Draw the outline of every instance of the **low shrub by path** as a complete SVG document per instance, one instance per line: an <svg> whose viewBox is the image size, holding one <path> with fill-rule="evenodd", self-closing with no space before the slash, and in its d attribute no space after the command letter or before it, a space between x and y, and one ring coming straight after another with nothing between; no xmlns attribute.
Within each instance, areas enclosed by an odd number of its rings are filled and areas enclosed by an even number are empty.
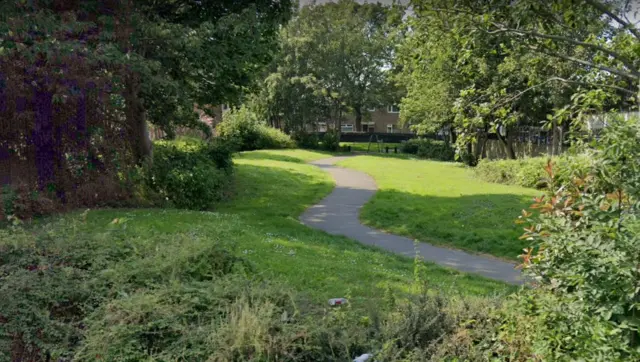
<svg viewBox="0 0 640 362"><path fill-rule="evenodd" d="M361 211L361 221L370 226L397 234L415 238L422 241L483 253L514 260L528 244L524 241L518 239L523 229L514 223L521 210L529 205L533 197L540 193L535 190L512 186L499 185L480 181L474 178L472 171L459 164L432 161L408 160L370 156L360 156L343 161L338 165L363 171L373 176L380 189L373 198Z"/></svg>
<svg viewBox="0 0 640 362"><path fill-rule="evenodd" d="M581 176L588 168L593 160L587 155L564 155L557 157L537 157L512 160L482 160L474 170L478 178L485 181L540 189L547 186L545 168L550 160L554 164L556 172L554 182L561 184L566 184L577 176Z"/></svg>

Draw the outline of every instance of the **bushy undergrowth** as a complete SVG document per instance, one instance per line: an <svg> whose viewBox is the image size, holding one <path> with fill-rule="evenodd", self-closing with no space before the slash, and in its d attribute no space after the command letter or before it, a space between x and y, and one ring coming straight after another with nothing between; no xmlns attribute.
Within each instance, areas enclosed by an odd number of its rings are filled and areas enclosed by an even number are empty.
<svg viewBox="0 0 640 362"><path fill-rule="evenodd" d="M559 177L562 165L549 161L543 170L547 194L536 199L530 211L523 211L518 223L525 225L523 238L530 240L531 246L522 256L524 271L532 283L532 288L523 288L501 311L495 342L480 348L501 356L505 360L580 361L640 361L639 307L640 293L638 288L640 252L640 222L638 218L640 207L640 124L637 119L611 121L599 142L593 144L590 165L570 179Z"/></svg>
<svg viewBox="0 0 640 362"><path fill-rule="evenodd" d="M455 150L443 141L427 139L417 138L402 142L400 149L400 152L408 154L413 154L421 158L445 161L453 161L455 157Z"/></svg>
<svg viewBox="0 0 640 362"><path fill-rule="evenodd" d="M245 107L241 107L240 109L227 111L223 117L223 121L216 128L218 136L229 140L235 143L238 151L243 151L263 149L276 149L291 148L295 147L295 143L290 136L279 130L269 126L259 120L255 114Z"/></svg>
<svg viewBox="0 0 640 362"><path fill-rule="evenodd" d="M216 202L222 200L228 191L233 169L231 157L233 146L226 142L218 140L205 143L199 142L185 142L177 143L165 142L157 143L154 150L153 162L149 165L143 171L147 187L156 195L155 199L159 201L165 200L175 207L202 210L209 208Z"/></svg>
<svg viewBox="0 0 640 362"><path fill-rule="evenodd" d="M61 360L88 361L102 360L161 361L188 360L235 361L346 361L364 353L373 353L379 361L418 361L448 354L447 350L456 347L452 341L462 323L483 323L496 304L491 300L454 300L423 291L416 296L395 295L389 290L380 304L368 308L351 304L331 309L284 285L263 279L251 263L235 255L233 244L202 237L196 232L163 236L159 232L147 239L127 238L127 217L114 219L104 231L88 233L84 214L74 218L66 218L28 231L18 228L0 230L0 293L0 360L14 361Z"/></svg>
<svg viewBox="0 0 640 362"><path fill-rule="evenodd" d="M541 189L547 187L546 176L544 169L550 157L535 157L513 160L481 160L475 169L476 175L484 181L528 187ZM552 157L551 160L555 165L557 171L555 175L556 181L562 184L568 183L575 177L583 176L590 166L592 158L587 155L565 155L557 157Z"/></svg>
<svg viewBox="0 0 640 362"><path fill-rule="evenodd" d="M327 151L331 151L334 152L339 150L340 146L340 133L334 130L329 130L323 135L322 140L322 149Z"/></svg>
<svg viewBox="0 0 640 362"><path fill-rule="evenodd" d="M301 131L294 132L292 135L293 140L296 142L297 147L305 149L318 149L320 140L316 132L307 132L303 130L299 130Z"/></svg>

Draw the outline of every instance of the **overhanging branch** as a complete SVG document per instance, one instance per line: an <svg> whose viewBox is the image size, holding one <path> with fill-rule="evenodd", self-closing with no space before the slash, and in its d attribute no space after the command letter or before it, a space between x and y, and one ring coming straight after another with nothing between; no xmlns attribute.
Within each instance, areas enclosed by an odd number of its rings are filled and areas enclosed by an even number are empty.
<svg viewBox="0 0 640 362"><path fill-rule="evenodd" d="M603 4L597 0L585 0L585 2L606 15L615 21L630 32L640 41L640 31L632 24L624 20L614 13L604 4Z"/></svg>
<svg viewBox="0 0 640 362"><path fill-rule="evenodd" d="M582 65L599 69L614 74L621 76L634 81L638 81L639 77L637 74L625 72L621 70L597 64L581 59L557 53L550 52L534 47L529 47L533 50L552 56L577 63Z"/></svg>

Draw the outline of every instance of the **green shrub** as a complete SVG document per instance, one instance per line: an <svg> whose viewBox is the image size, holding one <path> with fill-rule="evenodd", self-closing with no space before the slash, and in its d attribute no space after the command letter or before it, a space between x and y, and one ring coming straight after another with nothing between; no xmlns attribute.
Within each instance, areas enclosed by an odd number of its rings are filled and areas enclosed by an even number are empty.
<svg viewBox="0 0 640 362"><path fill-rule="evenodd" d="M339 150L340 146L340 133L335 130L329 130L323 135L322 140L322 148L325 150L335 152Z"/></svg>
<svg viewBox="0 0 640 362"><path fill-rule="evenodd" d="M317 134L313 132L307 132L303 130L293 133L292 137L296 143L299 148L308 149L317 149L319 145L320 140Z"/></svg>
<svg viewBox="0 0 640 362"><path fill-rule="evenodd" d="M241 107L240 109L227 111L223 117L223 121L216 128L218 135L223 138L228 140L236 145L238 151L244 151L262 149L274 149L291 148L295 147L295 142L288 135L277 129L268 126L259 120L255 114L245 107Z"/></svg>
<svg viewBox="0 0 640 362"><path fill-rule="evenodd" d="M453 161L455 157L455 150L443 141L420 138L415 138L401 143L400 152L408 154L414 154L421 158L438 160L443 161Z"/></svg>
<svg viewBox="0 0 640 362"><path fill-rule="evenodd" d="M258 139L257 145L257 149L274 149L295 148L295 142L291 138L291 137L280 130L266 125L259 125L258 130L260 135Z"/></svg>
<svg viewBox="0 0 640 362"><path fill-rule="evenodd" d="M161 197L176 207L200 210L208 209L216 202L222 200L227 191L232 170L231 149L229 145L216 142L204 144L188 143L180 147L171 143L158 143L154 149L153 163L145 170L147 186Z"/></svg>
<svg viewBox="0 0 640 362"><path fill-rule="evenodd" d="M481 160L475 170L477 176L481 179L490 182L508 184L541 189L547 187L546 176L544 169L549 159L555 164L557 172L554 176L556 183L563 184L567 184L575 177L584 176L591 164L591 158L587 155L564 155L562 156L550 158L546 157L538 157L513 160Z"/></svg>
<svg viewBox="0 0 640 362"><path fill-rule="evenodd" d="M640 258L640 221L637 216L640 208L640 124L635 120L625 121L620 120L610 123L589 157L566 160L547 164L544 181L548 188L547 195L536 199L529 212L525 210L518 223L526 224L524 238L531 241L531 246L522 257L524 270L529 279L536 282L530 288L522 289L501 313L500 336L491 348L508 348L506 355L519 360L587 361L598 360L621 361L640 360L640 337L638 333L640 307L638 303L640 299L638 262Z"/></svg>

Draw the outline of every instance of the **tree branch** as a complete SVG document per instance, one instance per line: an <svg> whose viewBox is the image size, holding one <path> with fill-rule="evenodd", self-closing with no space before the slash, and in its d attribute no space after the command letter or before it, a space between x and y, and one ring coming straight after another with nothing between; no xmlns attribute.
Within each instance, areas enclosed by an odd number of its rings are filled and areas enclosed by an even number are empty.
<svg viewBox="0 0 640 362"><path fill-rule="evenodd" d="M577 63L586 66L590 67L597 68L604 71L621 76L634 81L638 81L639 76L634 73L629 73L624 71L609 67L593 63L585 60L579 59L561 54L545 51L535 47L530 47L531 49L545 54L563 59Z"/></svg>
<svg viewBox="0 0 640 362"><path fill-rule="evenodd" d="M548 79L548 81L558 81L591 87L604 87L613 89L632 95L636 96L637 94L636 92L625 88L613 85L604 84L600 83L593 83L574 80L558 77L553 77Z"/></svg>
<svg viewBox="0 0 640 362"><path fill-rule="evenodd" d="M625 21L621 18L615 14L605 5L601 3L597 0L585 0L585 2L593 7L598 10L602 12L618 23L624 28L630 31L636 38L640 40L640 32L634 25L630 23Z"/></svg>
<svg viewBox="0 0 640 362"><path fill-rule="evenodd" d="M499 24L494 23L494 26L498 27L499 29L495 31L487 31L491 34L495 34L501 32L509 32L520 35L528 35L540 38L560 41L597 50L606 53L622 63L629 69L629 71L637 77L640 77L640 72L636 71L632 61L621 54L617 52L598 45L584 42L564 36L539 33L534 31L526 31L515 29L504 28Z"/></svg>

